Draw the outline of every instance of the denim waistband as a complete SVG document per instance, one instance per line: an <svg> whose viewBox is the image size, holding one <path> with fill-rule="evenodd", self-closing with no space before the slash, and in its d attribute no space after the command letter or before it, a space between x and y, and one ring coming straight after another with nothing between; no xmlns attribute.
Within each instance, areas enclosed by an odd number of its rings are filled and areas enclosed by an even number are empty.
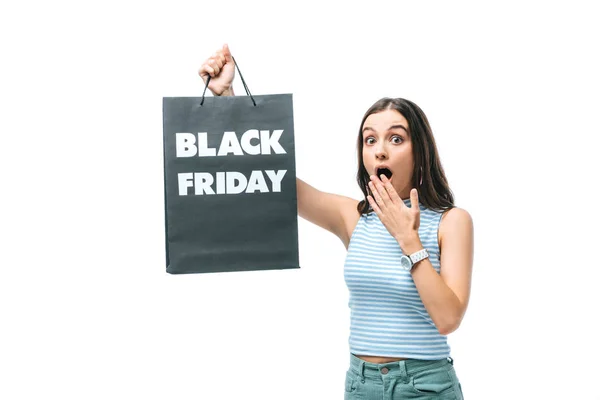
<svg viewBox="0 0 600 400"><path fill-rule="evenodd" d="M410 359L385 363L380 364L368 362L361 359L350 353L350 369L354 372L361 376L375 378L385 374L389 376L394 376L407 377L417 372L424 370L431 369L449 364L453 364L453 359L450 357L437 360L426 360Z"/></svg>

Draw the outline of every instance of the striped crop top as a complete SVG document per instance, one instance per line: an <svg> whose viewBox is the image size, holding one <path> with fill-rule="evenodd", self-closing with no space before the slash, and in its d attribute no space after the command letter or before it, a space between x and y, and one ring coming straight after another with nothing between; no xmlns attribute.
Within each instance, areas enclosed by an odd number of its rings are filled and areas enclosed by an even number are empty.
<svg viewBox="0 0 600 400"><path fill-rule="evenodd" d="M426 360L442 359L450 356L450 348L446 336L440 334L424 306L418 293L410 272L400 268L400 258L403 254L397 242L389 233L374 211L360 217L351 237L344 266L344 278L349 290L349 305L351 313L349 344L351 354L363 355L401 357ZM422 243L429 253L429 258L435 270L440 274L440 253L437 236L442 213L428 209L420 204L420 224L418 232ZM410 208L410 199L403 199L404 203Z"/></svg>

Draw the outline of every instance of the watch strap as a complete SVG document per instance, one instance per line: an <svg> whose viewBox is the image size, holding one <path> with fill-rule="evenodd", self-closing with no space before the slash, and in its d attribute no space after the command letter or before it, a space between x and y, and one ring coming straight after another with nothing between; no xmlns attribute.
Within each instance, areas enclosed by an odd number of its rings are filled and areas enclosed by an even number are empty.
<svg viewBox="0 0 600 400"><path fill-rule="evenodd" d="M409 257L411 260L413 264L413 265L422 260L429 257L429 254L426 248L416 252L410 255Z"/></svg>

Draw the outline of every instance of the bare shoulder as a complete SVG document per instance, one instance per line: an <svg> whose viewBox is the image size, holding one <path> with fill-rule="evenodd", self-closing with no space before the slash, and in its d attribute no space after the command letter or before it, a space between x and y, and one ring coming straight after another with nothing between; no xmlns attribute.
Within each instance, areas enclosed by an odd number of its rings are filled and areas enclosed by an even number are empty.
<svg viewBox="0 0 600 400"><path fill-rule="evenodd" d="M445 211L441 218L438 235L438 239L440 248L441 250L444 237L451 235L460 235L464 237L472 237L473 233L473 221L471 216L467 210L457 207L453 207L452 209Z"/></svg>

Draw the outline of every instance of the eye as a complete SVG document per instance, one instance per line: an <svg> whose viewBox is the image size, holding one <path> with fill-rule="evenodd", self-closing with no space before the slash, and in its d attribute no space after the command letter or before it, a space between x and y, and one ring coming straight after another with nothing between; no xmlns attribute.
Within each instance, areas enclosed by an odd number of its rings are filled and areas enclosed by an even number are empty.
<svg viewBox="0 0 600 400"><path fill-rule="evenodd" d="M392 142L398 144L403 142L403 138L400 136L396 135L392 137ZM399 140L396 140L397 139Z"/></svg>
<svg viewBox="0 0 600 400"><path fill-rule="evenodd" d="M373 137L369 137L365 139L365 143L368 144L373 144L374 137L373 139Z"/></svg>

